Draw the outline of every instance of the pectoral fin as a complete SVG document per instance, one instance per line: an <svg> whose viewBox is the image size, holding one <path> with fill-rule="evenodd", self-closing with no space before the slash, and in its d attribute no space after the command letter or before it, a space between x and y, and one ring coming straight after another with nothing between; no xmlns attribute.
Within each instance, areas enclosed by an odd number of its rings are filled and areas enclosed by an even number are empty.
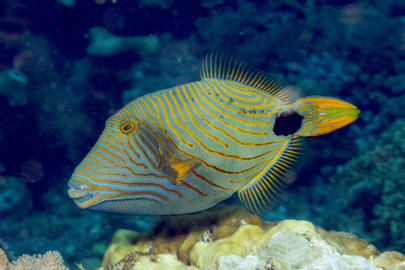
<svg viewBox="0 0 405 270"><path fill-rule="evenodd" d="M180 159L174 156L173 152L171 150L167 150L161 147L158 148L160 158L158 168L164 172L168 175L171 182L177 185L181 184L184 180L188 173L193 169L197 168L201 164L198 160L190 158L188 159Z"/></svg>
<svg viewBox="0 0 405 270"><path fill-rule="evenodd" d="M193 159L187 159L185 160L169 160L170 168L171 169L170 174L177 185L181 184L183 180L184 180L186 176L192 169L197 168L200 164L197 160Z"/></svg>

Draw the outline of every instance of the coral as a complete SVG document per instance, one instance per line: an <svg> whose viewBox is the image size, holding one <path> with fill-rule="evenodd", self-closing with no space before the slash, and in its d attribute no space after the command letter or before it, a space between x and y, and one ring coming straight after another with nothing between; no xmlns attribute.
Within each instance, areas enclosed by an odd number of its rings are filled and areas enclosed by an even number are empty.
<svg viewBox="0 0 405 270"><path fill-rule="evenodd" d="M191 215L168 217L159 221L148 235L128 232L119 230L113 238L112 244L109 246L103 260L103 265L109 265L118 262L124 255L134 251L144 253L152 252L155 254L162 254L169 253L175 255L187 264L189 261L189 254L194 245L202 239L209 241L213 241L230 235L236 231L241 223L262 225L263 221L256 216L248 213L244 210L232 207L230 208L221 208L214 212L203 212L197 215ZM130 243L137 243L135 246ZM207 233L211 236L206 237Z"/></svg>
<svg viewBox="0 0 405 270"><path fill-rule="evenodd" d="M103 262L103 269L113 270L124 269L177 269L239 269L243 270L266 269L288 270L293 269L363 269L376 270L385 267L394 270L405 266L405 258L402 254L395 252L386 252L381 254L374 246L359 238L349 233L329 232L306 221L288 220L277 222L266 222L242 209L237 207L217 207L210 211L192 215L165 218L157 224L153 232L141 234L126 230L117 231L105 255Z"/></svg>
<svg viewBox="0 0 405 270"><path fill-rule="evenodd" d="M330 245L338 250L338 252L349 255L362 256L369 259L379 253L376 248L363 239L360 238L353 234L345 232L332 231L328 231L321 229L323 228L318 228L318 231L324 240Z"/></svg>
<svg viewBox="0 0 405 270"><path fill-rule="evenodd" d="M12 261L9 267L9 270L36 270L40 269L47 270L69 270L64 264L62 256L59 252L55 251L49 251L42 255L35 255L31 256L27 255L23 255L16 260L17 261Z"/></svg>
<svg viewBox="0 0 405 270"><path fill-rule="evenodd" d="M5 252L5 251L0 248L0 270L6 270L8 269L9 261L7 256Z"/></svg>
<svg viewBox="0 0 405 270"><path fill-rule="evenodd" d="M158 270L162 269L179 270L198 270L198 268L191 266L185 265L182 261L177 260L176 256L169 254L164 254L152 255L144 253L133 252L118 263L114 265L107 266L103 270L133 269L136 270Z"/></svg>
<svg viewBox="0 0 405 270"><path fill-rule="evenodd" d="M299 269L303 270L318 269L363 269L376 270L381 269L374 265L365 258L360 256L343 255L334 250L333 246L328 246L325 242L319 239L311 238L310 241L303 237L291 231L279 231L271 238L267 246L255 256L249 255L245 258L233 255L220 256L218 269L223 270L232 269L236 266L245 266L239 269L251 270L260 269L267 269L269 264L272 268L270 269L287 270ZM233 264L228 264L230 260Z"/></svg>
<svg viewBox="0 0 405 270"><path fill-rule="evenodd" d="M140 55L147 55L155 52L159 49L160 45L159 39L155 36L120 36L114 35L103 28L99 27L94 27L89 30L90 39L90 43L87 49L87 54L94 56L111 56L126 51L134 51Z"/></svg>
<svg viewBox="0 0 405 270"><path fill-rule="evenodd" d="M264 269L263 266L263 262L259 260L258 256L249 255L244 258L241 257L237 255L227 255L219 258L218 263L218 270L226 270L230 269L239 270L249 270Z"/></svg>
<svg viewBox="0 0 405 270"><path fill-rule="evenodd" d="M401 270L405 269L405 265L404 260L405 262L405 256L401 253L393 251L391 252L385 252L375 258L371 258L371 261L376 265L385 269L391 270L392 269L397 269Z"/></svg>
<svg viewBox="0 0 405 270"><path fill-rule="evenodd" d="M294 233L287 231L280 231L275 234L270 240L267 247L268 251L267 250L268 256L278 268L283 269L297 269L305 265L316 257L311 254L311 247L309 241L302 237L299 237Z"/></svg>

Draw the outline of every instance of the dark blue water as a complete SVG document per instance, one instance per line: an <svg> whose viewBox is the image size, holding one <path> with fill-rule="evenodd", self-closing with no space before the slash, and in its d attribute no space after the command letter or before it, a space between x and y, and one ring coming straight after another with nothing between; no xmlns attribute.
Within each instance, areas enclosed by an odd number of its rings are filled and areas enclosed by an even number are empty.
<svg viewBox="0 0 405 270"><path fill-rule="evenodd" d="M405 104L405 4L400 1L280 1L214 0L182 1L144 0L139 1L107 0L0 0L0 246L13 259L23 254L43 253L48 250L59 250L69 265L81 260L90 269L99 265L114 230L122 228L144 231L151 227L156 218L102 214L78 209L67 196L66 183L75 167L89 150L102 130L107 117L131 100L145 93L199 79L199 63L209 49L231 51L239 58L294 85L302 95L321 95L338 97L357 105L363 111L355 123L331 134L306 140L306 154L296 182L288 188L288 200L264 216L268 221L288 218L305 219L328 229L352 232L368 240L382 250L394 249L405 253L405 122L403 109Z"/></svg>

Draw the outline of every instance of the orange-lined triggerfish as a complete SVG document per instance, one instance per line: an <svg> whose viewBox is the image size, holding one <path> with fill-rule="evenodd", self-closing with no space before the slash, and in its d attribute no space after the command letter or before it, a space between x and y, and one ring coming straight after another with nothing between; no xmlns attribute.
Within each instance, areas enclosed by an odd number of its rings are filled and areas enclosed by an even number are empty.
<svg viewBox="0 0 405 270"><path fill-rule="evenodd" d="M347 125L356 120L360 111L352 104L335 98L315 96L292 101L292 95L286 87L263 73L246 66L231 58L210 52L202 63L201 80L148 94L134 100L107 119L105 128L95 145L75 170L69 182L69 195L79 207L97 210L133 214L156 215L181 214L199 211L209 208L228 198L235 192L249 211L259 213L277 201L283 187L289 180L288 173L294 165L300 150L300 137L316 136L328 133Z"/></svg>

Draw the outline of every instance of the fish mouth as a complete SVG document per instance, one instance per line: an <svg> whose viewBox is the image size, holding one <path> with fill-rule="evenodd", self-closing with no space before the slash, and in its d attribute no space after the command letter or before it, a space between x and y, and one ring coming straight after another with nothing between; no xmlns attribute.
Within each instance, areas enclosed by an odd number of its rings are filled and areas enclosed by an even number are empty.
<svg viewBox="0 0 405 270"><path fill-rule="evenodd" d="M79 200L84 198L89 195L89 190L87 185L81 182L71 179L70 179L68 183L68 196L76 201L81 201Z"/></svg>

